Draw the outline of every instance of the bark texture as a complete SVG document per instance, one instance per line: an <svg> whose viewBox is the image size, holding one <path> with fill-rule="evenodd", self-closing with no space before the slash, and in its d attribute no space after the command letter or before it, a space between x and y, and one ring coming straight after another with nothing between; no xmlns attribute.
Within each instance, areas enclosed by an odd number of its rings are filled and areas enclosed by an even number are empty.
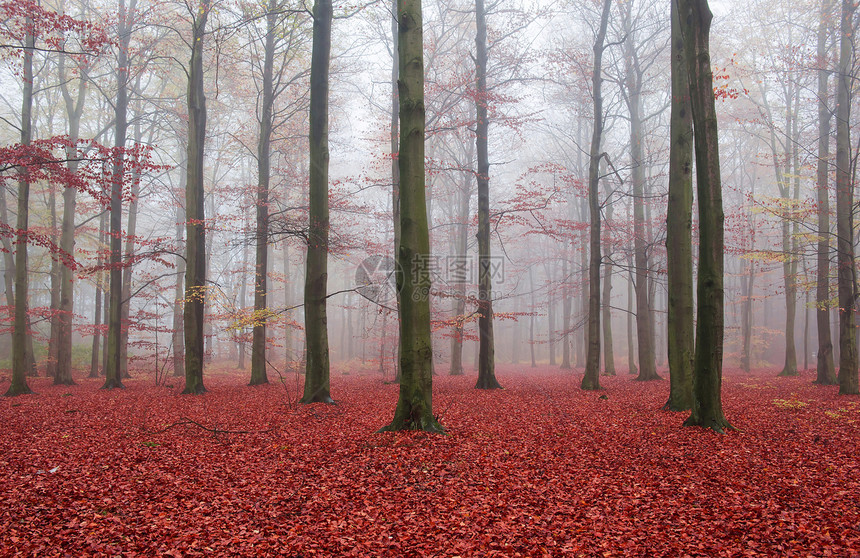
<svg viewBox="0 0 860 558"><path fill-rule="evenodd" d="M690 410L692 403L692 372L695 347L694 324L692 249L692 215L693 187L692 183L693 129L687 71L677 3L671 2L672 31L671 48L672 98L670 129L670 152L666 241L667 251L668 311L667 344L670 380L670 396L663 409L675 411Z"/></svg>
<svg viewBox="0 0 860 558"><path fill-rule="evenodd" d="M305 291L306 373L302 403L324 402L333 403L330 393L330 371L326 300L329 221L328 194L328 171L329 165L328 124L329 71L331 46L332 0L317 0L314 5L313 20L313 42L311 68L309 205L309 226Z"/></svg>
<svg viewBox="0 0 860 558"><path fill-rule="evenodd" d="M400 387L398 400L392 422L381 429L389 431L405 430L444 431L432 411L432 378L433 370L430 319L430 247L425 194L424 147L425 128L423 42L421 0L398 0L397 13L399 25L398 37L400 124L401 135L399 155L401 219L401 239L398 251L399 272L397 278L397 286L401 293L400 318Z"/></svg>

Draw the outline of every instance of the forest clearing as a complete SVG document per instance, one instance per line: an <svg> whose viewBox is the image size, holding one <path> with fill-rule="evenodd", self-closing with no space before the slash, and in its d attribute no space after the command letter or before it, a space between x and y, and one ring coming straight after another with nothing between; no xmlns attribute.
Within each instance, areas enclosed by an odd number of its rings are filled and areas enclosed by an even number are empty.
<svg viewBox="0 0 860 558"><path fill-rule="evenodd" d="M737 430L720 436L707 429L680 426L688 414L659 411L668 394L668 382L637 382L630 376L603 377L601 392L579 390L580 373L505 365L497 367L505 390L474 390L474 375L434 377L434 409L447 434L375 432L390 421L399 386L383 382L377 372L335 365L331 383L336 405L297 405L302 381L293 375L264 386L247 387L247 374L210 366L206 395L181 396L182 379L171 386L155 386L152 377L137 373L124 390L99 390L104 380L79 378L76 386L53 386L49 378L30 379L37 394L0 400L0 468L0 527L3 555L72 556L100 555L227 556L856 556L860 545L860 460L858 456L860 400L837 396L837 387L813 386L814 372L779 378L776 370L725 371L722 392L726 417Z"/></svg>

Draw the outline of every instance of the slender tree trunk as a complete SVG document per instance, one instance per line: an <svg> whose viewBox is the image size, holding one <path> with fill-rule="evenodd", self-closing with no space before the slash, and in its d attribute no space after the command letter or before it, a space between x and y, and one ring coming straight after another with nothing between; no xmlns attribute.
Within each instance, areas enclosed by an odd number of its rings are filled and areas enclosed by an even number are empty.
<svg viewBox="0 0 860 558"><path fill-rule="evenodd" d="M117 66L117 94L115 104L115 146L117 150L113 164L110 197L110 249L108 334L105 349L106 356L105 373L106 379L103 389L123 388L121 370L121 345L122 312L122 204L123 184L125 173L125 156L124 152L127 134L128 88L128 58L131 30L129 23L133 17L136 0L131 0L130 8L127 13L125 0L119 0L118 25L119 44Z"/></svg>
<svg viewBox="0 0 860 558"><path fill-rule="evenodd" d="M663 408L672 411L685 411L692 408L692 375L695 346L694 331L693 279L692 260L692 214L693 192L692 180L693 130L688 77L677 2L673 1L671 5L672 31L671 51L672 97L670 128L670 153L666 240L668 285L667 342L670 379L670 396Z"/></svg>
<svg viewBox="0 0 860 558"><path fill-rule="evenodd" d="M803 343L804 359L804 365L803 367L804 371L809 369L809 336L810 314L809 310L810 302L810 290L805 288L804 321Z"/></svg>
<svg viewBox="0 0 860 558"><path fill-rule="evenodd" d="M604 263L602 312L602 320L604 363L604 374L608 376L616 376L616 371L614 357L614 345L611 318L612 314L611 309L612 276L613 276L614 267L609 258L610 250L610 243L607 235L605 243L607 254L607 258ZM610 205L606 210L607 222L611 217L612 213Z"/></svg>
<svg viewBox="0 0 860 558"><path fill-rule="evenodd" d="M188 108L188 130L186 196L185 200L186 222L186 257L184 323L185 355L184 363L185 373L185 394L200 394L206 391L203 381L203 373L205 354L204 324L205 320L206 278L206 244L204 199L205 195L203 170L207 112L203 81L203 53L206 25L210 9L210 0L201 0L192 25L192 50L189 66L187 100Z"/></svg>
<svg viewBox="0 0 860 558"><path fill-rule="evenodd" d="M850 107L852 100L852 70L854 29L853 25L855 8L853 0L843 0L841 13L839 69L837 85L836 134L836 173L838 289L840 320L840 353L838 377L839 394L858 394L858 362L855 326L855 313L857 290L854 257L854 245L853 213L854 201L851 162L850 129Z"/></svg>
<svg viewBox="0 0 860 558"><path fill-rule="evenodd" d="M178 254L175 261L176 278L174 298L175 302L173 314L172 336L174 369L173 373L174 377L184 376L185 347L184 316L184 281L186 269L186 259ZM182 244L186 227L186 216L184 208L177 200L175 239L177 247ZM186 188L187 174L187 168L180 168L180 177L179 192L184 192ZM182 152L187 156L187 148ZM183 166L187 166L187 159Z"/></svg>
<svg viewBox="0 0 860 558"><path fill-rule="evenodd" d="M14 326L12 338L13 350L12 358L13 364L11 384L4 396L15 396L32 392L27 383L26 378L30 369L27 351L27 338L30 337L28 313L28 240L27 233L29 225L29 195L30 191L29 172L23 167L19 172L18 191L17 239L15 248L14 309ZM25 146L30 145L32 138L33 72L33 58L35 47L35 40L32 34L28 33L25 38L25 46L23 50L22 77L23 83L21 129L21 145ZM32 21L27 17L26 25L32 25Z"/></svg>
<svg viewBox="0 0 860 558"><path fill-rule="evenodd" d="M438 432L443 430L433 413L432 404L432 377L433 371L430 320L430 246L425 193L424 144L425 132L423 43L421 0L398 0L399 39L398 43L399 65L399 91L401 139L399 152L401 219L401 241L398 251L398 263L402 271L397 278L398 290L402 293L400 311L400 363L401 377L398 401L392 422L381 430L420 430Z"/></svg>
<svg viewBox="0 0 860 558"><path fill-rule="evenodd" d="M63 265L60 271L60 301L58 321L57 356L57 365L55 381L65 385L72 380L72 337L74 313L74 297L75 275L71 267ZM75 97L72 96L66 79L65 64L67 57L61 54L60 58L61 90L64 100L68 124L69 143L73 146L80 136L80 124L89 81L87 70L85 66L81 68ZM63 192L63 213L60 246L64 253L74 254L75 244L76 188L65 188ZM67 168L73 174L77 172L79 166L72 147L67 147L66 154L68 159Z"/></svg>
<svg viewBox="0 0 860 558"><path fill-rule="evenodd" d="M661 379L656 370L656 356L654 344L654 324L651 306L652 302L649 291L650 285L648 269L646 214L645 216L645 162L641 110L641 74L633 48L634 31L629 23L629 9L625 18L628 27L626 42L626 97L630 119L631 169L631 182L633 202L633 220L636 308L636 322L639 362L639 374L636 379L642 381L647 381Z"/></svg>
<svg viewBox="0 0 860 558"><path fill-rule="evenodd" d="M600 390L599 376L600 338L600 276L601 254L601 223L599 197L599 169L602 156L600 149L603 129L602 86L602 60L606 33L611 4L611 0L604 0L600 25L593 49L594 59L592 78L592 86L594 117L590 152L588 197L590 220L589 300L588 313L588 328L586 366L581 388L587 390Z"/></svg>
<svg viewBox="0 0 860 558"><path fill-rule="evenodd" d="M753 361L752 347L753 315L753 298L754 290L755 268L752 262L747 262L746 265L747 272L742 279L742 290L744 298L744 303L742 317L742 330L743 344L741 360L741 368L746 372L750 372Z"/></svg>
<svg viewBox="0 0 860 558"><path fill-rule="evenodd" d="M277 32L277 0L269 0L268 6L263 69L262 108L257 156L258 168L258 184L256 204L255 278L254 311L250 385L267 384L266 334L268 313L267 291L268 261L269 196L271 156L271 139L273 126L275 37Z"/></svg>
<svg viewBox="0 0 860 558"><path fill-rule="evenodd" d="M829 169L831 125L831 111L828 105L829 93L829 70L826 64L828 53L827 39L829 23L833 10L833 0L822 0L817 46L818 62L821 66L818 70L818 103L819 133L817 171L818 233L817 261L816 316L818 338L816 383L822 385L837 385L835 370L832 339L829 317L830 299L830 258L831 252L830 225Z"/></svg>
<svg viewBox="0 0 860 558"><path fill-rule="evenodd" d="M0 246L2 246L4 265L4 275L3 273L6 303L11 309L15 307L14 285L15 267L13 245L9 237L2 234L0 237ZM9 219L6 195L6 187L0 187L0 218L4 224L11 226Z"/></svg>
<svg viewBox="0 0 860 558"><path fill-rule="evenodd" d="M699 218L699 260L697 286L696 348L693 373L693 403L691 416L685 421L685 425L696 425L722 432L730 426L723 413L721 399L724 323L723 261L724 237L717 121L709 49L710 26L713 17L706 0L679 0L680 18L688 71L694 129Z"/></svg>
<svg viewBox="0 0 860 558"><path fill-rule="evenodd" d="M291 307L293 299L291 295L292 287L291 268L290 264L289 243L285 238L283 246L284 255L283 268L283 272L285 280L284 297L284 307L288 309ZM293 329L291 317L291 310L286 310L284 314L285 326L285 338L284 342L285 350L285 370L289 370L291 362L294 360L293 353L293 342L292 333Z"/></svg>
<svg viewBox="0 0 860 558"><path fill-rule="evenodd" d="M528 266L531 306L530 310L529 333L530 357L532 369L536 367L535 348L535 337L534 333L535 327L535 311L536 307L535 294L535 289L532 266Z"/></svg>
<svg viewBox="0 0 860 558"><path fill-rule="evenodd" d="M568 267L569 263L569 259L568 248L569 244L566 240L564 247L564 255L562 261L562 360L560 368L564 370L571 370L570 345L570 338L569 334L570 324L571 303L570 290L570 280ZM516 322L513 326L516 327Z"/></svg>
<svg viewBox="0 0 860 558"><path fill-rule="evenodd" d="M237 306L237 310L242 313L246 310L247 296L247 272L249 247L246 243L243 247L242 253L241 280ZM238 332L238 359L237 368L244 371L246 367L246 341L244 327L243 330ZM247 219L246 222L246 231L247 229Z"/></svg>
<svg viewBox="0 0 860 558"><path fill-rule="evenodd" d="M329 152L328 147L328 108L332 13L332 0L316 0L313 15L313 49L311 67L310 130L309 228L305 291L305 323L307 358L303 403L321 402L333 403L330 393L330 372L326 306L328 240L329 228L328 183Z"/></svg>
<svg viewBox="0 0 860 558"><path fill-rule="evenodd" d="M638 374L638 368L636 365L636 350L634 320L635 313L634 310L634 275L633 256L628 252L627 263L629 271L627 279L628 290L627 293L627 315L626 319L627 333L628 375L634 375Z"/></svg>
<svg viewBox="0 0 860 558"><path fill-rule="evenodd" d="M130 322L130 307L132 295L131 289L132 285L133 269L131 262L134 256L136 240L136 228L138 209L137 199L139 195L141 175L139 168L135 167L132 172L132 180L131 197L127 219L127 237L125 249L125 260L130 264L123 269L122 282L121 328L120 347L120 372L123 379L130 378L128 359L128 346ZM142 136L139 119L134 124L134 140L136 144L141 144ZM140 113L139 106L137 112Z"/></svg>
<svg viewBox="0 0 860 558"><path fill-rule="evenodd" d="M589 232L587 235L584 231L581 237L580 250L580 262L581 276L580 299L579 303L580 313L580 322L583 326L578 336L579 344L579 350L577 354L577 367L585 367L586 358L588 347L588 332L587 321L589 304L590 290L588 279L590 270L589 267ZM583 221L588 213L588 201L584 199L583 208Z"/></svg>
<svg viewBox="0 0 860 558"><path fill-rule="evenodd" d="M553 282L554 281L551 264L545 267L547 271L547 283L548 287L547 292L547 339L549 362L550 366L556 366L555 337L555 302L553 290L554 289Z"/></svg>
<svg viewBox="0 0 860 558"><path fill-rule="evenodd" d="M397 8L398 0L391 0L392 14L391 23L392 45L390 128L390 137L392 192L391 200L392 204L393 228L393 248L396 260L400 242L400 181L399 150L400 137L399 118L399 99L398 82L400 70L398 52L399 46ZM398 330L396 339L397 347L397 357L394 363L395 372L394 377L395 382L400 382L400 352L401 348ZM401 294L398 290L395 294L397 315L400 315Z"/></svg>
<svg viewBox="0 0 860 558"><path fill-rule="evenodd" d="M479 359L476 389L496 389L501 387L495 376L495 352L493 328L492 275L493 269L490 246L489 179L488 132L489 127L487 77L488 58L486 13L484 0L476 0L476 117L477 188L478 194L478 293Z"/></svg>
<svg viewBox="0 0 860 558"><path fill-rule="evenodd" d="M46 369L46 376L56 380L59 334L59 324L58 320L60 301L60 267L59 258L52 257L50 271L50 308L51 312L50 323L50 331ZM52 185L48 197L48 206L52 230L51 241L55 246L59 246L59 237L57 233L59 229L57 217L56 196Z"/></svg>
<svg viewBox="0 0 860 558"><path fill-rule="evenodd" d="M464 375L463 363L463 339L465 331L465 325L464 321L466 309L466 282L468 278L465 268L460 276L452 278L456 282L455 307L454 311L456 322L452 338L450 375ZM471 195L469 175L465 172L459 191L459 201L456 238L456 259L466 265L466 255L468 239L469 215L469 207Z"/></svg>
<svg viewBox="0 0 860 558"><path fill-rule="evenodd" d="M99 377L100 347L100 342L103 337L101 333L102 316L104 315L103 304L103 271L100 269L104 267L105 259L99 254L98 263L99 270L95 276L96 286L95 299L94 328L92 346L90 371L88 377L93 378ZM99 222L98 244L100 252L106 244L107 213L103 212L100 217Z"/></svg>

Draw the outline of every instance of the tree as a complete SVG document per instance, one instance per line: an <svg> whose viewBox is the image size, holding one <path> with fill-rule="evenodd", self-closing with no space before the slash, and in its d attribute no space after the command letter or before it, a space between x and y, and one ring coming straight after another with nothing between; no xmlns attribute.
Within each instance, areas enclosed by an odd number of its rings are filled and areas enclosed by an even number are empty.
<svg viewBox="0 0 860 558"><path fill-rule="evenodd" d="M584 390L600 390L599 377L600 351L600 310L601 223L599 197L600 160L605 156L600 151L603 128L602 85L602 57L611 4L611 0L604 0L599 28L593 49L594 56L592 78L593 113L594 117L590 151L588 198L590 221L589 262L588 273L589 292L588 307L586 363L585 373L581 385Z"/></svg>
<svg viewBox="0 0 860 558"><path fill-rule="evenodd" d="M328 147L328 114L329 74L333 10L331 0L315 0L313 16L313 42L311 64L310 129L309 210L308 245L306 261L306 275L304 301L306 342L306 373L302 403L318 402L333 403L330 393L330 370L326 307L328 242L329 228L328 183L329 154Z"/></svg>
<svg viewBox="0 0 860 558"><path fill-rule="evenodd" d="M185 209L186 213L186 258L184 322L185 342L185 387L182 393L199 394L206 391L203 382L204 354L204 323L206 292L206 257L203 165L206 130L206 100L203 84L203 54L206 25L210 10L210 0L200 0L197 10L193 11L191 55L188 71L187 105L188 119L187 168Z"/></svg>
<svg viewBox="0 0 860 558"><path fill-rule="evenodd" d="M635 46L636 33L632 21L632 3L628 3L624 14L625 40L625 76L623 92L630 117L631 182L633 202L633 220L636 308L636 324L638 344L639 372L637 380L645 381L661 379L656 370L656 358L654 344L653 316L649 291L650 283L648 267L645 208L645 160L642 104L643 70L640 66L639 55Z"/></svg>
<svg viewBox="0 0 860 558"><path fill-rule="evenodd" d="M685 56L683 37L680 31L679 9L678 2L672 1L670 11L672 31L671 50L672 98L670 128L670 153L666 245L667 249L668 339L668 351L670 382L670 396L663 409L675 411L684 411L691 409L693 359L695 350L692 260L692 211L693 193L692 178L693 132L689 85Z"/></svg>
<svg viewBox="0 0 860 558"><path fill-rule="evenodd" d="M693 372L693 396L692 413L684 424L706 427L721 433L730 426L723 413L721 399L721 388L724 330L723 272L724 234L717 120L709 48L710 28L713 15L706 0L677 0L688 73L694 135L697 186L699 210L699 261L697 281L697 312L695 357Z"/></svg>
<svg viewBox="0 0 860 558"><path fill-rule="evenodd" d="M399 397L392 422L380 430L386 431L419 430L434 432L444 431L432 411L432 377L433 371L430 320L430 247L425 194L424 144L425 132L423 42L421 0L398 0L397 11L399 26L398 37L400 129L400 146L398 160L400 173L401 239L397 255L398 264L397 287L401 293L400 318L400 367L401 375Z"/></svg>
<svg viewBox="0 0 860 558"><path fill-rule="evenodd" d="M829 94L829 70L826 63L827 51L828 22L831 15L833 2L829 0L821 0L821 14L817 36L818 78L818 118L819 130L818 153L816 175L817 179L818 227L816 308L818 340L816 383L822 385L835 385L837 381L834 368L833 348L829 317L830 313L830 219L829 170L831 124L831 111L828 104Z"/></svg>
<svg viewBox="0 0 860 558"><path fill-rule="evenodd" d="M256 207L254 309L250 385L259 385L268 383L266 368L266 328L268 253L269 189L271 170L271 143L275 94L274 87L274 69L275 39L277 31L278 7L277 0L269 0L266 15L266 27L262 80L260 127L257 154L258 177ZM242 350L244 359L244 346Z"/></svg>
<svg viewBox="0 0 860 558"><path fill-rule="evenodd" d="M127 120L128 102L129 61L128 57L131 34L131 24L136 5L136 0L132 0L127 11L125 0L119 0L118 26L119 48L116 73L117 79L117 92L115 104L115 130L114 135L116 150L110 193L110 231L109 306L108 334L105 349L107 355L105 373L106 379L102 389L123 388L120 360L120 351L122 321L121 319L123 302L122 297L122 197L123 179L125 172L125 147L128 124Z"/></svg>
<svg viewBox="0 0 860 558"><path fill-rule="evenodd" d="M838 377L840 394L858 394L858 363L855 315L857 288L854 249L853 211L854 203L850 137L850 107L852 100L852 83L854 79L852 68L854 41L854 13L856 9L853 0L843 0L840 25L840 45L836 104L836 186L838 291L840 319L840 357Z"/></svg>
<svg viewBox="0 0 860 558"><path fill-rule="evenodd" d="M71 373L72 351L72 335L74 311L74 295L75 275L71 266L62 265L60 269L60 301L57 322L58 331L56 339L57 345L57 359L54 383L68 385L73 382ZM65 62L72 57L61 52L59 61L60 85L66 111L69 143L74 145L80 137L80 127L89 81L89 64L86 60L77 64L77 82L74 96L69 86L70 81L66 75ZM77 192L76 188L64 188L63 193L63 212L60 245L61 250L68 254L73 254L75 249L75 223ZM73 156L73 149L71 145L66 149L67 165L70 173L76 173L79 165L77 158ZM98 303L100 307L100 292Z"/></svg>
<svg viewBox="0 0 860 558"><path fill-rule="evenodd" d="M22 166L19 171L18 192L17 238L15 256L15 274L14 287L15 295L13 345L13 366L11 384L5 395L10 396L32 393L26 381L29 361L25 348L29 334L28 305L28 270L27 265L30 179L28 169ZM21 146L28 146L32 139L33 73L33 57L35 49L35 38L32 30L25 31L21 78L23 82L21 125ZM34 26L29 16L24 23L28 28Z"/></svg>
<svg viewBox="0 0 860 558"><path fill-rule="evenodd" d="M479 362L476 389L496 389L501 388L495 376L495 356L493 328L492 279L492 262L490 250L489 176L488 134L489 128L487 78L487 32L486 13L484 0L476 0L476 55L475 59L476 73L476 117L477 188L478 196L478 290Z"/></svg>

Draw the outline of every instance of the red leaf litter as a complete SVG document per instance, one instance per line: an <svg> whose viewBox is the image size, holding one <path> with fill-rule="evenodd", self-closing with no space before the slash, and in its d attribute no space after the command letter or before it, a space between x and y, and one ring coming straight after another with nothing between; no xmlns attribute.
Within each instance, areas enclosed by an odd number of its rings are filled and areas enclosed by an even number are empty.
<svg viewBox="0 0 860 558"><path fill-rule="evenodd" d="M210 370L205 396L180 396L181 378L174 387L157 387L145 377L127 382L128 390L99 391L100 381L84 380L76 387L51 386L47 379L30 380L38 394L0 400L0 554L7 556L644 556L860 556L860 398L837 396L837 388L813 386L809 372L798 378L778 378L772 370L753 376L732 373L725 376L723 401L727 417L738 430L726 435L681 426L686 414L658 411L667 398L668 382L638 383L627 377L603 378L604 392L581 392L578 374L507 367L497 373L506 390L474 391L474 377L435 377L434 407L449 434L374 433L392 418L398 387L371 375L333 373L332 390L339 404L298 406L296 380L254 388L245 386L246 376Z"/></svg>

